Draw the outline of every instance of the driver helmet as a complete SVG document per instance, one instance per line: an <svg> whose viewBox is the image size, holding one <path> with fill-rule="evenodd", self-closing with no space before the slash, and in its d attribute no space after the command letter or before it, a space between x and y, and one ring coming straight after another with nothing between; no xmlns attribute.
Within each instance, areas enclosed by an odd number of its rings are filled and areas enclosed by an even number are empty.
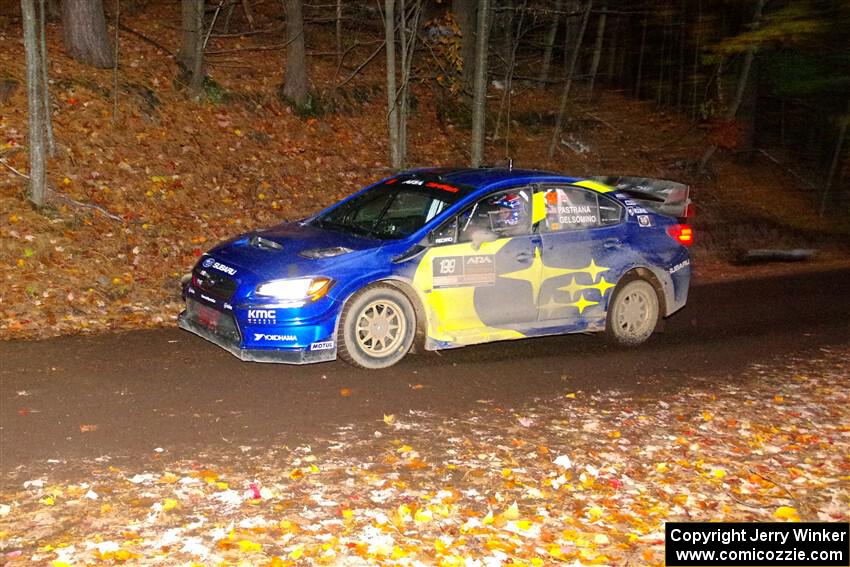
<svg viewBox="0 0 850 567"><path fill-rule="evenodd" d="M514 226L518 224L523 217L526 203L521 194L520 193L507 193L494 202L502 224L508 226Z"/></svg>

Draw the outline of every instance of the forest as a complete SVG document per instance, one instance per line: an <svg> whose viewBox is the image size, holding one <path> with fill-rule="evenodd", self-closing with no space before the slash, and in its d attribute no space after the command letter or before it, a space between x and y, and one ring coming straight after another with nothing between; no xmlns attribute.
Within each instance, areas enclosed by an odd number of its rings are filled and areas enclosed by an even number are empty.
<svg viewBox="0 0 850 567"><path fill-rule="evenodd" d="M402 167L512 165L583 175L626 174L671 178L690 184L696 205L697 256L704 278L730 275L742 252L750 248L817 249L823 261L846 259L850 194L847 126L850 115L850 5L839 0L667 0L636 2L612 0L381 0L375 1L157 0L2 0L0 70L0 275L0 336L27 337L172 324L179 309L179 280L206 246L244 230L307 215Z"/></svg>

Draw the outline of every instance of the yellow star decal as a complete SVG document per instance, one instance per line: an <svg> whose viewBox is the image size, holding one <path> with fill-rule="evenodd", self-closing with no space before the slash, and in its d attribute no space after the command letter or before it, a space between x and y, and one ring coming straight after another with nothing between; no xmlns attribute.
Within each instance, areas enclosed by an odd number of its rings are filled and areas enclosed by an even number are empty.
<svg viewBox="0 0 850 567"><path fill-rule="evenodd" d="M599 283L590 285L584 285L576 283L575 277L573 277L569 284L558 288L559 291L569 292L571 301L575 296L575 294L581 291L594 289L599 291L601 296L604 297L605 293L611 288L616 286L606 281L604 277L601 277Z"/></svg>
<svg viewBox="0 0 850 567"><path fill-rule="evenodd" d="M616 287L615 284L610 283L606 281L604 277L601 277L599 282L593 286L588 286L588 288L592 288L600 290L600 294L603 298L605 294L610 288Z"/></svg>
<svg viewBox="0 0 850 567"><path fill-rule="evenodd" d="M568 305L578 308L579 314L582 314L584 309L590 306L599 304L599 302L595 302L586 300L583 295L580 295L579 300Z"/></svg>
<svg viewBox="0 0 850 567"><path fill-rule="evenodd" d="M542 283L551 278L573 273L584 272L588 270L580 270L546 266L543 262L540 255L540 249L536 247L534 258L531 265L526 268L505 274L500 275L499 277L521 280L529 282L532 287L533 301L537 302Z"/></svg>
<svg viewBox="0 0 850 567"><path fill-rule="evenodd" d="M550 296L549 301L545 304L540 307L544 319L556 318L551 316L560 309L569 306L569 304L562 303L555 301L553 296Z"/></svg>
<svg viewBox="0 0 850 567"><path fill-rule="evenodd" d="M601 267L595 264L595 260L591 259L589 266L580 271L588 273L591 277L591 281L596 281L596 277L602 272L610 270L606 267Z"/></svg>
<svg viewBox="0 0 850 567"><path fill-rule="evenodd" d="M587 286L575 283L577 278L573 277L570 282L567 286L563 286L558 288L559 291L564 291L570 294L570 301L574 298L575 294L582 290L587 288Z"/></svg>

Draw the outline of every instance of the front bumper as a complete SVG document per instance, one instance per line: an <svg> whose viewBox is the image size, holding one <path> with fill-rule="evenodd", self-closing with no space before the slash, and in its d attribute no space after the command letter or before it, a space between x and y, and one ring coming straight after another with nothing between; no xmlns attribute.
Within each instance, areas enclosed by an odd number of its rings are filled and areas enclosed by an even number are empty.
<svg viewBox="0 0 850 567"><path fill-rule="evenodd" d="M178 317L178 327L191 332L223 348L241 360L245 361L296 364L304 364L336 360L336 349L314 350L307 348L281 349L246 349L241 347L235 336L218 333L188 316L187 312L183 311Z"/></svg>

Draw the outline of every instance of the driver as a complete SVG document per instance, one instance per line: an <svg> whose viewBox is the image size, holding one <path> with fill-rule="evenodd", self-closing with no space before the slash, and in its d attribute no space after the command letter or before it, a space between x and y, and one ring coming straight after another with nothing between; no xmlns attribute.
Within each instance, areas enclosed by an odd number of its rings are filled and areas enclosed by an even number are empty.
<svg viewBox="0 0 850 567"><path fill-rule="evenodd" d="M503 234L521 234L526 228L526 222L528 214L528 204L527 197L524 192L511 192L501 195L493 204L495 208L492 214L491 220L494 230Z"/></svg>

